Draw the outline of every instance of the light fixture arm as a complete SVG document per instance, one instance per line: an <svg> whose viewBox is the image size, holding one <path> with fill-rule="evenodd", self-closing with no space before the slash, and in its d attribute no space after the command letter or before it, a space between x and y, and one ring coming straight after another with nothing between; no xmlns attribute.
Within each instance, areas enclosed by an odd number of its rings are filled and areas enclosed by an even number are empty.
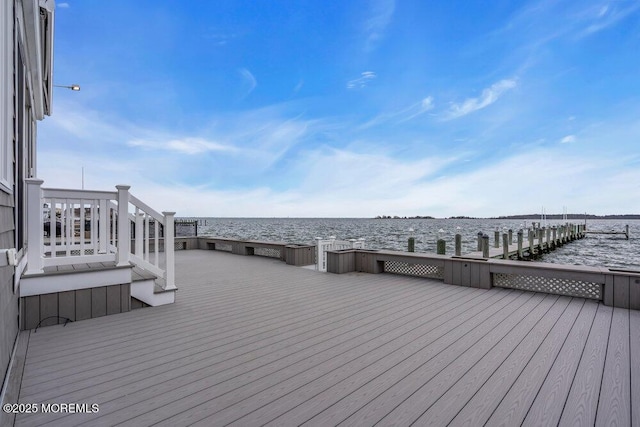
<svg viewBox="0 0 640 427"><path fill-rule="evenodd" d="M80 85L76 84L71 84L73 85L52 85L55 87L60 87L70 89L73 91L80 91Z"/></svg>

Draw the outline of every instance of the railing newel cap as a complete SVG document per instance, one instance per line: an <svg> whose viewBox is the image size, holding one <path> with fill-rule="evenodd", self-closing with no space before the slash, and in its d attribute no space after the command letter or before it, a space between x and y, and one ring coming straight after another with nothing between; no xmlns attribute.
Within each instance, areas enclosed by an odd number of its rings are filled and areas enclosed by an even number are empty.
<svg viewBox="0 0 640 427"><path fill-rule="evenodd" d="M25 178L25 183L30 184L36 184L40 185L44 183L44 180L37 178Z"/></svg>

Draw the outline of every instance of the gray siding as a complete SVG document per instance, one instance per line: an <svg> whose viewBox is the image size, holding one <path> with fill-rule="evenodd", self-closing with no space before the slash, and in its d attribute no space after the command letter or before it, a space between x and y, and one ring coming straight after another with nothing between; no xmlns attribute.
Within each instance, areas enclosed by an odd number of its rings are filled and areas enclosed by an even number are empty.
<svg viewBox="0 0 640 427"><path fill-rule="evenodd" d="M11 355L18 332L18 297L14 294L13 287L13 267L6 267L0 268L0 373L3 381L10 361ZM3 192L0 192L0 248L10 248L14 247L14 233L13 202L11 196Z"/></svg>
<svg viewBox="0 0 640 427"><path fill-rule="evenodd" d="M122 284L55 293L23 297L22 310L22 315L23 320L22 329L26 330L38 327L60 324L66 324L67 320L76 321L129 311L131 309L129 284Z"/></svg>

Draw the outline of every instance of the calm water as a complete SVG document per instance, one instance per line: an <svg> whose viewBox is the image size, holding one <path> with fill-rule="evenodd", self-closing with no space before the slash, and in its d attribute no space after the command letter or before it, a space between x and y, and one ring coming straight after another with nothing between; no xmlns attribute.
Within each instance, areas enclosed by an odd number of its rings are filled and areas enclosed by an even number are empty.
<svg viewBox="0 0 640 427"><path fill-rule="evenodd" d="M494 230L513 229L514 233L523 226L530 226L532 221L511 220L425 219L379 219L243 218L203 218L207 225L200 224L198 231L198 235L212 235L231 238L313 244L315 237L323 237L336 236L339 240L365 238L367 248L376 249L406 250L408 237L416 237L416 251L436 253L436 241L440 234L447 242L447 253L454 253L454 234L461 233L463 241L463 253L475 251L477 243L477 233L481 231L489 235L492 244ZM626 240L623 236L589 235L585 238L566 245L543 257L542 262L585 265L640 270L640 221L600 220L589 220L587 224L588 230L623 231L626 223L630 225L630 239ZM564 221L549 221L548 225L560 225Z"/></svg>

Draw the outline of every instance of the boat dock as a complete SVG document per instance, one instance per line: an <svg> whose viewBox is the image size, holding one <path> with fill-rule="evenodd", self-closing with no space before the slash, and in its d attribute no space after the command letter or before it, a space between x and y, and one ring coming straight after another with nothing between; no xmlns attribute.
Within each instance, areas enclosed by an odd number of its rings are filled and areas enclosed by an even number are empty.
<svg viewBox="0 0 640 427"><path fill-rule="evenodd" d="M629 225L626 225L624 230L622 231L616 231L612 230L608 231L600 230L585 230L585 234L604 235L624 235L628 241L629 237Z"/></svg>
<svg viewBox="0 0 640 427"><path fill-rule="evenodd" d="M496 287L488 289L447 285L443 280L394 274L325 273L289 265L275 257L238 255L216 250L181 250L176 252L176 278L179 288L175 304L138 309L119 314L21 332L9 395L23 403L56 404L71 402L99 405L99 412L19 414L15 419L15 426L109 426L113 425L208 426L389 425L539 425L640 425L640 347L640 311L606 305L600 300ZM334 252L341 257L350 253L376 256L378 263L394 254L356 250ZM533 270L536 264L504 260L477 261L499 265L522 264ZM443 262L475 262L443 257ZM1 425L12 425L6 413ZM416 253L414 263L427 256Z"/></svg>
<svg viewBox="0 0 640 427"><path fill-rule="evenodd" d="M514 234L511 229L502 233L497 229L494 233L493 247L489 243L489 236L478 232L478 240L477 251L472 252L465 255L466 256L481 258L494 258L528 260L535 259L544 253L548 253L563 245L585 237L585 230L583 225L566 224L558 227L539 227L526 230L527 237L526 242L524 238L525 231L521 230Z"/></svg>

